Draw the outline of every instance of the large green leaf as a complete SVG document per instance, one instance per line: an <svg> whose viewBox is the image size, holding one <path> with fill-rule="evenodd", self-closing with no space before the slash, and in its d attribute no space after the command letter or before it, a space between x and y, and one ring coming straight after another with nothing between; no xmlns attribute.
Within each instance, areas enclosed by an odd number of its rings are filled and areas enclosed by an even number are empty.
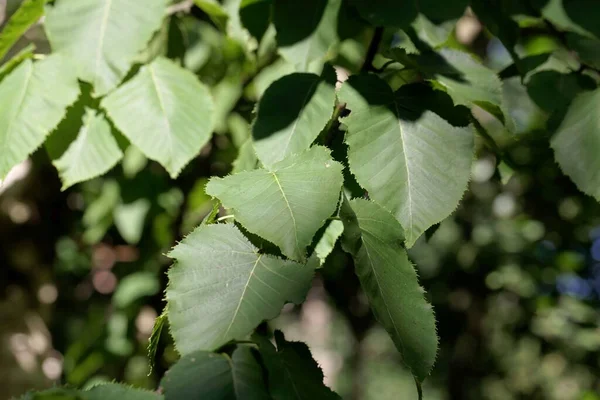
<svg viewBox="0 0 600 400"><path fill-rule="evenodd" d="M298 303L302 301L310 285L314 271L313 267L259 253L257 248L252 245L234 225L214 224L200 226L172 250L169 256L177 261L169 271L169 283L166 293L170 326L177 348L181 354L186 355L199 350L213 350L234 339L244 339L261 321L275 317L287 301Z"/></svg>
<svg viewBox="0 0 600 400"><path fill-rule="evenodd" d="M197 79L195 75L167 59L161 57L142 68L135 77L106 97L101 104L120 131L149 158L158 161L165 167L172 177L176 177L187 163L196 156L211 137L214 123L213 102L208 88Z"/></svg>
<svg viewBox="0 0 600 400"><path fill-rule="evenodd" d="M263 95L258 106L257 116L253 125L253 133L256 153L263 164L269 166L292 154L301 152L309 148L331 117L335 103L335 86L336 78L333 69L327 68L325 77L320 77L314 74L304 73L296 73L283 77L272 84Z"/></svg>
<svg viewBox="0 0 600 400"><path fill-rule="evenodd" d="M0 60L2 60L7 53L23 34L35 23L43 16L45 0L25 0L17 11L11 17L0 34Z"/></svg>
<svg viewBox="0 0 600 400"><path fill-rule="evenodd" d="M600 109L600 90L582 94L575 98L559 128L550 142L555 153L555 157L561 168L572 180L580 190L600 201L600 119L597 114Z"/></svg>
<svg viewBox="0 0 600 400"><path fill-rule="evenodd" d="M337 21L341 0L306 0L302 1L292 0L276 0L274 4L273 21L277 31L277 41L279 51L283 57L303 71L307 71L309 65L311 61L323 59L331 47L339 42L337 31Z"/></svg>
<svg viewBox="0 0 600 400"><path fill-rule="evenodd" d="M103 95L115 88L128 72L135 57L147 44L155 31L160 28L169 0L60 0L48 8L45 23L48 38L54 51L64 53L70 56L77 69L77 76L83 80L93 84L96 95Z"/></svg>
<svg viewBox="0 0 600 400"><path fill-rule="evenodd" d="M68 65L61 56L51 56L42 61L34 63L29 59L25 60L6 77L0 84L0 179L4 178L10 169L23 160L41 145L47 136L58 124L65 114L67 107L76 101L79 91L79 87L75 78L69 71Z"/></svg>
<svg viewBox="0 0 600 400"><path fill-rule="evenodd" d="M287 342L280 331L275 331L275 337L277 348L266 338L256 335L252 338L259 344L260 351L269 373L269 390L274 400L337 400L342 399L323 383L323 373L313 358L307 345L301 342Z"/></svg>
<svg viewBox="0 0 600 400"><path fill-rule="evenodd" d="M376 317L388 332L402 356L405 364L419 382L423 381L429 373L435 362L438 344L434 315L431 305L425 301L423 288L419 285L416 272L401 244L404 238L403 229L390 213L375 203L360 199L350 201L352 211L344 210L348 212L354 212L361 234L361 242L354 254L356 272ZM344 217L345 223L353 218Z"/></svg>
<svg viewBox="0 0 600 400"><path fill-rule="evenodd" d="M247 346L239 346L233 353L231 357L223 354L218 354L201 351L192 353L179 360L169 371L161 383L167 400L193 399L212 400L267 400L271 399L267 391L266 384L263 378L262 369L251 347Z"/></svg>
<svg viewBox="0 0 600 400"><path fill-rule="evenodd" d="M368 190L369 196L392 212L406 230L406 243L409 248L426 229L445 218L455 209L467 187L473 153L473 134L470 128L455 128L435 113L417 108L419 98L405 96L402 88L396 93L382 80L373 75L363 75L349 78L340 91L339 98L352 113L343 121L348 126L347 143L349 147L348 157L351 170L361 185Z"/></svg>
<svg viewBox="0 0 600 400"><path fill-rule="evenodd" d="M233 210L236 218L247 230L279 246L283 254L294 260L304 261L306 257L306 246L311 243L313 236L335 210L343 180L341 165L333 160L325 147L315 146L308 151L288 157L269 168L243 172L223 178L212 178L206 188L207 193L220 199L224 206Z"/></svg>
<svg viewBox="0 0 600 400"><path fill-rule="evenodd" d="M63 190L77 183L85 181L101 175L105 173L117 164L123 155L115 139L112 135L110 125L103 115L91 109L87 109L81 129L76 139L70 145L61 157L53 162L58 171L63 183Z"/></svg>

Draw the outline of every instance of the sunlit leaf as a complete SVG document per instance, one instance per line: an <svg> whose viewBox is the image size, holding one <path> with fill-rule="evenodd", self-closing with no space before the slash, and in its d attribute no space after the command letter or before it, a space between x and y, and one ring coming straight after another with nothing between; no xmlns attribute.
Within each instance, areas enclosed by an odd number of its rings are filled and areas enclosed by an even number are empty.
<svg viewBox="0 0 600 400"><path fill-rule="evenodd" d="M149 158L158 161L165 167L172 177L176 177L185 165L198 154L211 137L214 122L213 109L213 102L208 88L204 85L190 72L180 67L168 59L162 57L141 68L136 76L104 99L101 104L110 118L121 132Z"/></svg>
<svg viewBox="0 0 600 400"><path fill-rule="evenodd" d="M275 317L287 301L298 303L302 301L308 289L314 273L313 267L259 253L257 248L252 245L233 224L213 224L199 226L168 254L176 261L169 271L169 284L166 291L170 326L177 348L182 355L187 355L199 350L214 350L234 339L243 339L262 321Z"/></svg>
<svg viewBox="0 0 600 400"><path fill-rule="evenodd" d="M17 11L13 14L0 33L0 59L1 61L12 47L27 30L43 16L44 12L44 6L47 0L24 0Z"/></svg>
<svg viewBox="0 0 600 400"><path fill-rule="evenodd" d="M304 261L306 257L306 248L319 228L324 225L325 221L335 210L343 180L341 165L332 160L328 150L317 145L306 152L291 156L265 169L243 172L223 178L212 178L206 188L207 193L220 199L225 207L232 209L236 219L249 231L277 245L285 256L298 261Z"/></svg>
<svg viewBox="0 0 600 400"><path fill-rule="evenodd" d="M372 75L350 77L341 90L338 96L351 112L343 122L349 127L346 142L349 146L348 158L351 170L359 182L368 192L370 197L390 211L399 220L406 231L406 243L409 248L426 229L445 218L455 209L467 187L473 150L473 134L470 128L459 128L453 126L431 111L418 108L418 98L405 97L401 89L395 94L384 81Z"/></svg>
<svg viewBox="0 0 600 400"><path fill-rule="evenodd" d="M355 199L350 202L351 209L355 214L361 234L359 248L354 254L356 272L376 317L389 333L403 359L404 364L408 367L417 380L421 382L428 376L436 358L438 342L436 331L434 314L431 305L427 303L424 297L424 289L419 285L416 272L401 244L404 239L403 229L390 213L377 204L361 199Z"/></svg>
<svg viewBox="0 0 600 400"><path fill-rule="evenodd" d="M96 95L104 95L117 86L128 72L135 56L144 48L151 38L153 33L160 28L169 0L59 0L52 6L48 6L45 24L46 31L53 51L69 55L77 70L77 77L92 84Z"/></svg>
<svg viewBox="0 0 600 400"><path fill-rule="evenodd" d="M44 60L36 63L29 59L25 60L6 77L0 84L0 152L0 179L4 177L12 167L23 161L42 144L51 131L56 127L65 114L68 106L76 101L79 91L79 87L75 78L69 71L68 65L61 56L51 56Z"/></svg>
<svg viewBox="0 0 600 400"><path fill-rule="evenodd" d="M335 73L328 67L324 77L306 73L295 73L284 77L271 84L262 97L258 105L257 115L252 128L256 152L260 160L264 165L268 166L289 156L303 151L309 148L331 117L335 103Z"/></svg>

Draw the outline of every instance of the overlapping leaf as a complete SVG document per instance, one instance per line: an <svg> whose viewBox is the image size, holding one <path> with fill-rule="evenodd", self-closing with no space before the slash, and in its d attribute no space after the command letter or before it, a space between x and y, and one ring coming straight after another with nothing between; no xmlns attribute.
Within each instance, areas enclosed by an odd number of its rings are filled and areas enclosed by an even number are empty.
<svg viewBox="0 0 600 400"><path fill-rule="evenodd" d="M211 225L201 225L172 250L169 256L177 261L169 271L169 284L166 293L170 326L177 347L181 354L186 355L199 350L213 350L233 339L244 339L261 321L275 317L287 301L298 303L302 301L308 289L314 273L313 267L259 253L257 248L252 245L234 225Z"/></svg>
<svg viewBox="0 0 600 400"><path fill-rule="evenodd" d="M267 391L266 384L263 378L262 369L252 349L248 346L239 346L233 353L231 357L223 354L218 354L201 351L192 353L179 360L169 371L161 383L167 400L194 399L271 400Z"/></svg>
<svg viewBox="0 0 600 400"><path fill-rule="evenodd" d="M47 136L58 124L65 114L67 107L76 101L79 91L76 79L70 72L68 66L60 56L51 56L42 61L34 63L28 59L24 61L7 76L0 84L0 179L4 177L13 166L23 161L42 144Z"/></svg>
<svg viewBox="0 0 600 400"><path fill-rule="evenodd" d="M561 168L572 180L580 190L600 201L600 143L600 120L599 116L600 104L600 89L592 92L582 94L575 98L559 128L552 139L551 145L555 153L555 157Z"/></svg>
<svg viewBox="0 0 600 400"><path fill-rule="evenodd" d="M259 344L260 352L269 373L269 390L274 400L338 400L342 398L323 384L323 373L313 358L306 344L299 342L287 342L280 331L275 331L275 337L277 348L266 338L255 335L254 340Z"/></svg>
<svg viewBox="0 0 600 400"><path fill-rule="evenodd" d="M26 31L41 18L44 12L44 5L47 0L25 0L3 28L0 34L0 59L1 61L11 48Z"/></svg>
<svg viewBox="0 0 600 400"><path fill-rule="evenodd" d="M110 125L104 116L91 109L87 109L84 118L83 125L76 139L70 145L61 157L54 162L63 183L63 190L79 182L85 181L106 173L124 156L111 132Z"/></svg>
<svg viewBox="0 0 600 400"><path fill-rule="evenodd" d="M495 72L475 60L467 53L451 49L443 49L438 52L426 52L420 55L407 54L404 50L397 48L391 50L390 56L409 67L418 69L429 79L433 80L435 84L447 92L452 98L455 104L468 106L477 105L485 109L503 121L504 117L501 110L502 104L502 84Z"/></svg>
<svg viewBox="0 0 600 400"><path fill-rule="evenodd" d="M207 193L220 199L224 206L233 210L236 218L247 230L279 246L283 254L294 260L304 261L306 256L306 247L312 240L313 236L335 210L343 180L341 165L332 160L328 150L324 147L316 146L305 152L291 156L265 169L243 172L223 178L213 178L206 187Z"/></svg>
<svg viewBox="0 0 600 400"><path fill-rule="evenodd" d="M172 177L176 177L185 165L198 154L211 137L214 123L213 102L208 88L199 81L192 73L161 57L141 68L136 76L104 99L101 104L120 131L148 157L159 162L165 167Z"/></svg>
<svg viewBox="0 0 600 400"><path fill-rule="evenodd" d="M295 65L302 71L307 71L309 64L313 61L323 59L331 47L340 41L337 32L337 18L342 0L306 0L301 2L294 0L276 0L274 4L273 21L277 31L277 40L279 52L286 60Z"/></svg>
<svg viewBox="0 0 600 400"><path fill-rule="evenodd" d="M360 242L355 248L354 255L356 272L376 317L389 333L404 361L418 382L422 382L428 375L435 362L438 342L433 311L431 305L426 302L414 268L401 244L404 239L403 229L390 213L375 203L360 199L356 199L345 204L343 220L345 224L357 224L360 231Z"/></svg>
<svg viewBox="0 0 600 400"><path fill-rule="evenodd" d="M69 55L77 70L77 75L80 79L93 84L96 95L103 95L115 88L128 72L135 57L147 44L155 31L159 29L169 1L165 0L61 0L48 7L45 26L53 51Z"/></svg>
<svg viewBox="0 0 600 400"><path fill-rule="evenodd" d="M256 118L253 125L253 133L256 153L264 165L269 166L292 154L301 152L309 148L331 117L335 101L335 73L328 67L323 77L307 73L296 73L288 75L271 84L262 97L259 104Z"/></svg>
<svg viewBox="0 0 600 400"><path fill-rule="evenodd" d="M467 187L473 151L473 135L471 129L454 127L435 113L417 108L418 98L404 97L401 90L395 94L385 82L374 76L356 76L349 79L339 93L340 101L346 103L351 113L343 122L348 126L347 143L349 147L348 157L351 170L359 182L368 192L370 197L392 212L406 230L406 243L409 248L426 229L447 217L456 207Z"/></svg>
<svg viewBox="0 0 600 400"><path fill-rule="evenodd" d="M321 238L317 244L315 248L315 252L320 261L320 264L323 265L326 259L333 250L336 243L344 231L344 227L343 223L339 220L332 220L327 227L324 232Z"/></svg>

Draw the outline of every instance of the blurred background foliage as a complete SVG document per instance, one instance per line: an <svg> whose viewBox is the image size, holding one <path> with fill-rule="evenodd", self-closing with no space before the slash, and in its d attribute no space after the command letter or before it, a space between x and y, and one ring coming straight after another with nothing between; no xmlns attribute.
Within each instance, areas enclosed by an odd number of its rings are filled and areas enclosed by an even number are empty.
<svg viewBox="0 0 600 400"><path fill-rule="evenodd" d="M180 61L211 87L217 106L217 134L176 180L134 148L127 148L124 161L107 175L63 191L44 147L12 171L0 188L0 399L8 399L29 389L64 384L87 387L100 381L120 380L139 387L155 388L159 378L177 358L169 335L163 335L154 370L150 375L146 347L156 317L162 311L168 261L164 254L214 207L203 188L209 178L255 162L244 148L255 102L270 83L295 69L277 56L273 28L254 27L265 34L260 42L249 43L243 32L230 29L226 36L218 14L209 15L196 6L189 12L174 13L140 59L162 54ZM553 96L547 83L524 85L518 76L504 80L504 104L515 122L517 135L508 133L502 124L481 109L475 110L480 123L486 127L510 164L497 159L498 152L479 138L470 187L457 211L409 250L435 308L441 344L437 364L426 384L427 399L519 399L600 400L600 204L579 192L557 167L547 141L555 112L544 107L544 96ZM347 255L337 246L318 276L305 304L287 308L271 325L284 331L288 339L306 341L325 373L326 383L347 399L376 400L415 398L414 384L387 334L374 320ZM418 38L433 47L443 44L469 51L498 73L513 62L507 50L468 9L459 19L437 24L420 16L413 26ZM549 72L575 62L560 40L537 27L532 17L516 18L523 32L516 48L521 57L551 53ZM343 16L353 23L339 25L344 38L331 61L341 74L359 71L373 32L354 15ZM33 42L41 52L48 48L42 28L34 26L21 41L20 48ZM413 44L405 32L387 32L383 42L408 48ZM11 15L19 0L0 0L0 20ZM398 87L407 77L391 68L387 80ZM381 67L387 60L378 55L374 63Z"/></svg>

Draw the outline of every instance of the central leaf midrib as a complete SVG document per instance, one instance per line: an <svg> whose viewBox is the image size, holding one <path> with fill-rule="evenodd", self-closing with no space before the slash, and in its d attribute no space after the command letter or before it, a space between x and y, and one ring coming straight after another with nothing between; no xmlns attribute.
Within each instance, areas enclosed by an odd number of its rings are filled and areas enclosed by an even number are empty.
<svg viewBox="0 0 600 400"><path fill-rule="evenodd" d="M271 172L277 184L285 202L290 213L290 216L292 220L294 232L295 240L295 248L299 255L301 254L298 241L297 225L296 222L291 206L283 189L281 184L275 172Z"/></svg>
<svg viewBox="0 0 600 400"><path fill-rule="evenodd" d="M148 65L148 68L155 91L155 93L159 103L159 106L163 114L167 132L167 139L169 150L167 153L168 155L168 159L167 163L171 164L173 160L173 144L171 139L173 135L173 133L170 121L169 122L167 111L161 94L156 76L152 65Z"/></svg>
<svg viewBox="0 0 600 400"><path fill-rule="evenodd" d="M403 153L403 157L405 164L407 178L408 196L409 226L406 232L407 238L407 242L411 242L413 235L413 221L412 198L412 187L411 182L409 165L407 153L407 146L400 117L400 111L398 107L398 102L394 101L395 106L397 122L402 144Z"/></svg>
<svg viewBox="0 0 600 400"><path fill-rule="evenodd" d="M99 39L98 48L96 53L95 72L94 82L94 86L97 91L97 85L100 75L98 70L99 68L102 52L103 54L104 39L106 35L106 30L110 13L110 10L112 6L113 0L107 0L103 13L102 22L101 20Z"/></svg>

